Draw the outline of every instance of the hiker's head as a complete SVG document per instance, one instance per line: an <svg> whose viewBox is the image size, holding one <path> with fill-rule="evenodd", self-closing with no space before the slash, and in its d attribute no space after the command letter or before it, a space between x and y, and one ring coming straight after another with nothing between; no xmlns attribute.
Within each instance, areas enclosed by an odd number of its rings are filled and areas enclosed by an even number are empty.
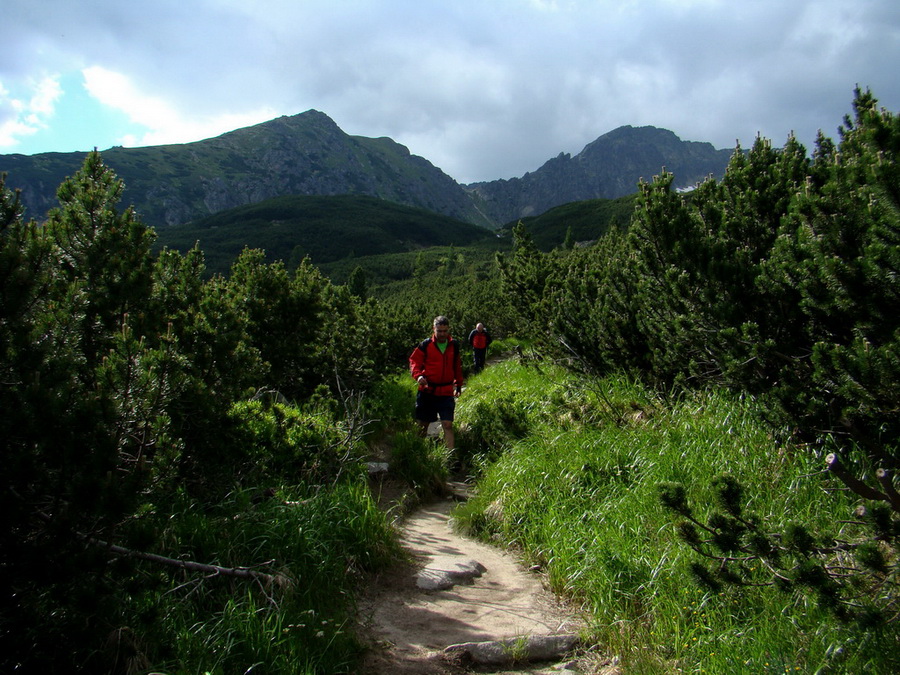
<svg viewBox="0 0 900 675"><path fill-rule="evenodd" d="M484 324L480 322L476 325L476 330L480 332L483 332L485 329Z"/></svg>
<svg viewBox="0 0 900 675"><path fill-rule="evenodd" d="M445 316L442 315L435 318L433 324L435 337L437 341L442 342L446 341L450 334L450 324L449 319Z"/></svg>

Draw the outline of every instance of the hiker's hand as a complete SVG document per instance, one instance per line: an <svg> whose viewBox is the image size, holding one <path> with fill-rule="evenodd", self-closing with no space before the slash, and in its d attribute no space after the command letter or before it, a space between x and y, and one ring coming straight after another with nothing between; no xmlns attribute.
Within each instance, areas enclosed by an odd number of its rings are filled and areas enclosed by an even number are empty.
<svg viewBox="0 0 900 675"><path fill-rule="evenodd" d="M461 393L461 388L460 386L456 386L454 395L457 397L459 397Z"/></svg>
<svg viewBox="0 0 900 675"><path fill-rule="evenodd" d="M417 382L420 387L424 387L427 386L427 380L424 375L420 375L417 379Z"/></svg>

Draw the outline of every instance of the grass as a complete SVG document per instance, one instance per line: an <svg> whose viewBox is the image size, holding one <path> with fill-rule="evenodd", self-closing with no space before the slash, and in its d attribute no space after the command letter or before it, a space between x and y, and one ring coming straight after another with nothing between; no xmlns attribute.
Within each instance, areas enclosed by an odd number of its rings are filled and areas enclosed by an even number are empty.
<svg viewBox="0 0 900 675"><path fill-rule="evenodd" d="M713 506L712 478L727 471L745 486L749 508L775 532L794 520L815 531L830 532L852 512L855 502L822 476L822 458L782 441L755 417L752 403L710 393L664 404L634 383L612 380L591 384L548 366L528 367L509 360L472 379L457 412L465 423L457 443L466 447L479 478L477 497L456 511L458 522L470 531L512 545L545 570L553 589L582 603L601 649L618 655L628 673L697 672L893 672L898 666L896 626L880 634L839 622L805 596L764 588L708 593L693 584L686 565L696 556L677 537L672 517L658 502L658 485L669 482L684 484L691 504Z"/></svg>
<svg viewBox="0 0 900 675"><path fill-rule="evenodd" d="M419 498L424 498L442 493L449 474L449 452L442 442L437 442L433 439L423 438L413 431L407 431L396 434L393 439L391 466L392 473L409 485Z"/></svg>
<svg viewBox="0 0 900 675"><path fill-rule="evenodd" d="M477 496L456 511L457 523L474 534L509 545L544 570L552 589L582 605L597 649L619 657L623 672L888 673L900 667L897 628L889 625L878 632L839 622L807 596L766 587L710 593L693 584L688 565L696 555L678 539L673 516L659 504L658 485L681 482L702 520L714 503L713 477L727 471L744 483L749 508L775 532L794 520L826 533L847 517L856 503L823 476L821 457L786 442L756 419L752 403L710 392L676 401L661 401L637 383L614 379L597 382L580 378L526 356L492 365L471 379L457 406L457 449L463 464L478 480ZM186 573L122 557L110 565L108 582L129 586L110 640L116 655L96 658L123 671L175 673L281 673L301 675L354 672L362 649L355 635L355 594L366 572L383 568L399 555L395 532L375 503L360 472L348 471L331 483L283 484L275 490L239 489L213 505L182 498L171 504L148 506L134 536L143 528L160 529L164 555L232 567L244 566L290 579L290 583L268 583ZM373 437L393 443L393 468L415 489L429 493L446 477L449 460L441 445L417 437L411 420L412 383L400 375L385 380L366 411ZM265 420L244 411L257 437L282 442ZM283 415L288 432L294 417Z"/></svg>
<svg viewBox="0 0 900 675"><path fill-rule="evenodd" d="M122 629L114 662L135 672L222 674L251 672L296 675L354 672L362 649L357 639L356 595L365 576L399 559L401 552L388 515L378 508L361 471L342 471L343 478L316 484L305 467L312 448L323 454L332 441L325 420L291 407L253 402L235 407L247 430L246 442L271 464L259 475L287 477L283 468L293 466L297 484L284 484L275 490L237 489L217 504L203 504L185 497L173 504L146 507L143 528L161 528L167 547L164 555L232 567L247 567L287 580L275 584L216 576L180 574L129 559L116 562L117 576L143 580L120 610ZM443 446L417 436L412 420L413 382L399 375L384 379L365 403L370 439L381 442L388 438L393 446L391 470L421 497L440 491L447 476L448 456Z"/></svg>
<svg viewBox="0 0 900 675"><path fill-rule="evenodd" d="M167 528L166 539L172 543L169 555L219 564L226 567L245 566L290 580L274 584L194 574L169 574L148 564L119 561L119 573L142 578L157 577L157 584L141 584L142 593L132 595L121 613L130 620L127 644L119 650L135 665L153 666L155 673L263 673L304 675L351 672L361 649L354 635L356 587L365 572L381 568L399 554L394 534L363 483L352 481L327 487L292 486L262 500L254 491L240 491L214 507L185 502L173 506L159 524Z"/></svg>
<svg viewBox="0 0 900 675"><path fill-rule="evenodd" d="M391 474L409 487L417 501L445 493L445 483L449 476L450 456L441 439L425 438L420 436L418 423L414 421L414 412L416 384L406 372L383 378L367 398L365 414L371 420L370 439L373 443L383 442L390 447L389 458Z"/></svg>

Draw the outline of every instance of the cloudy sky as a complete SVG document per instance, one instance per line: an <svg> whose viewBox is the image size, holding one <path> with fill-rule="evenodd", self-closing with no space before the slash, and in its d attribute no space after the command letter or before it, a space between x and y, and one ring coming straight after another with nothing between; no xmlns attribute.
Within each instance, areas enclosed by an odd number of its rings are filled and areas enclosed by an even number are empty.
<svg viewBox="0 0 900 675"><path fill-rule="evenodd" d="M780 148L791 131L809 148L819 128L833 138L851 106L855 85L870 88L885 108L900 112L900 2L892 0L321 0L3 0L0 16L0 155L191 142L275 118L317 108L351 135L392 137L463 183L521 176L561 152L576 153L597 137L622 125L651 125L670 129L684 140L710 141L718 148L748 147L759 133Z"/></svg>

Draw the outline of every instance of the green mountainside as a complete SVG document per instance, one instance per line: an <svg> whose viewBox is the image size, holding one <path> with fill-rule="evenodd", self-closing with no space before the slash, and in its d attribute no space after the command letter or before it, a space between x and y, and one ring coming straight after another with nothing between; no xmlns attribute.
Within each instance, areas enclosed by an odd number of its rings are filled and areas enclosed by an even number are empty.
<svg viewBox="0 0 900 675"><path fill-rule="evenodd" d="M363 195L432 211L453 219L492 228L523 218L537 216L561 204L598 198L613 199L635 193L640 179L649 180L665 167L676 176L676 187L690 186L709 175L722 176L731 151L714 149L709 143L683 141L670 131L649 127L621 127L598 138L573 157L564 153L521 177L462 186L434 165L389 138L372 138L347 135L325 114L312 109L193 143L133 148L115 147L102 151L103 160L125 183L124 205L133 204L142 220L157 229L181 225L225 210L288 195ZM0 173L7 172L7 187L20 190L27 217L42 221L56 204L56 187L79 169L85 158L85 152L0 155Z"/></svg>
<svg viewBox="0 0 900 675"><path fill-rule="evenodd" d="M157 247L166 247L185 252L197 243L204 253L209 272L226 274L231 264L245 247L263 249L269 261L281 260L293 268L306 256L317 266L359 256L378 256L441 246L466 246L496 238L492 231L428 211L360 195L331 196L294 196L271 198L255 204L227 210L178 227L158 229Z"/></svg>
<svg viewBox="0 0 900 675"><path fill-rule="evenodd" d="M101 152L104 160L125 183L124 204L134 204L143 221L156 228L179 225L220 211L286 195L329 195L360 194L421 208L479 225L491 224L477 210L461 186L435 166L389 138L367 138L347 135L325 114L312 110L298 115L286 116L194 143L136 148L115 147ZM55 189L66 177L75 173L84 161L85 153L44 153L36 155L0 155L0 172L8 173L7 186L21 191L28 216L42 221L48 209L56 206Z"/></svg>
<svg viewBox="0 0 900 675"><path fill-rule="evenodd" d="M594 241L603 235L612 226L626 227L629 223L636 204L636 195L630 195L616 199L596 199L573 202L552 208L538 216L523 218L521 220L536 246L540 249L546 251L564 244L569 237L573 243ZM515 222L511 222L500 232L507 232Z"/></svg>
<svg viewBox="0 0 900 675"><path fill-rule="evenodd" d="M185 252L197 243L204 253L209 273L227 275L232 263L245 247L265 250L268 261L281 260L292 269L306 256L337 283L343 283L356 267L361 267L373 283L380 284L412 278L417 265L435 270L450 253L448 248L464 251L470 261L479 260L490 268L494 253L510 248L513 222L496 232L430 212L363 196L346 195L330 197L296 196L276 198L252 205L228 210L181 226L159 230L156 248L166 247ZM556 207L539 216L521 220L537 247L547 252L570 239L573 243L593 241L600 237L612 226L628 226L635 204L635 195L612 200L598 199L571 203Z"/></svg>

